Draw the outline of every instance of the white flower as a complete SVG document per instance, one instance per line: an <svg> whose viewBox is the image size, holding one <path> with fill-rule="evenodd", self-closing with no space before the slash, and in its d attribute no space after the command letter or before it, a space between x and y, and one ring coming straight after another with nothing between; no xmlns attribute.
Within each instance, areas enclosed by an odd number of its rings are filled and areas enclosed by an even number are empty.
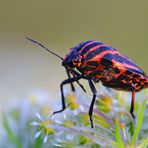
<svg viewBox="0 0 148 148"><path fill-rule="evenodd" d="M45 119L38 113L36 113L37 118L41 121L37 122L35 121L31 123L32 126L37 127L41 130L37 131L37 133L35 133L34 138L35 139L37 139L41 134L41 133L45 134L45 136L43 140L43 143L46 143L48 139L48 137L49 135L54 133L56 131L52 128L48 126L51 124L52 124L52 122L49 118L45 118Z"/></svg>

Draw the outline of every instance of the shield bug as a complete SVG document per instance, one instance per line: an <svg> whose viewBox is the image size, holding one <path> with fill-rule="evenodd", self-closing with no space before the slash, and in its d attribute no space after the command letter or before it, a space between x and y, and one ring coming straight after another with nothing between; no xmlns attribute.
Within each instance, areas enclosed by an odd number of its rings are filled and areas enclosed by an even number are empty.
<svg viewBox="0 0 148 148"><path fill-rule="evenodd" d="M144 88L148 88L148 77L144 72L143 70L138 67L135 63L126 56L122 54L114 48L102 42L98 41L92 41L94 40L83 42L74 47L70 49L70 52L65 56L67 57L63 58L56 54L51 51L41 44L29 38L26 38L29 40L39 45L44 48L51 53L58 57L62 60L62 64L66 69L69 78L63 81L60 86L62 103L62 109L58 111L57 111L53 113L58 113L63 111L66 107L64 94L63 91L63 86L70 83L73 91L74 91L74 89L73 82L77 82L81 88L85 91L84 87L79 83L80 78L81 79L85 79L87 80L91 90L93 94L92 102L91 102L89 110L89 115L92 129L93 127L93 119L92 117L93 113L93 109L96 97L96 93L97 91L95 87L94 83L101 81L104 86L115 89L119 90L130 91L132 92L131 99L131 103L130 112L133 118L135 118L134 113L134 106L135 92L139 91Z"/></svg>

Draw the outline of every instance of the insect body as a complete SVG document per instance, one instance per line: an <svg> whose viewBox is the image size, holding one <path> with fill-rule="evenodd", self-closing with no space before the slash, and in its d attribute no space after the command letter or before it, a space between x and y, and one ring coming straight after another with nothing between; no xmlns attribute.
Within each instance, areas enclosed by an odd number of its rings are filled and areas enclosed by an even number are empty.
<svg viewBox="0 0 148 148"><path fill-rule="evenodd" d="M63 111L66 107L65 103L65 99L63 91L63 86L66 84L76 82L80 85L83 90L86 91L83 87L79 82L80 79L85 79L87 80L93 95L92 101L89 110L89 114L91 123L91 127L93 127L93 121L92 117L93 113L93 107L95 102L96 96L96 89L94 85L94 83L101 81L104 86L112 88L119 90L131 91L132 92L130 113L134 119L135 117L133 113L134 109L134 104L135 92L148 87L148 76L133 62L127 57L119 52L114 48L102 42L96 41L87 41L79 44L71 49L70 51L64 59L62 59L62 66L64 66L69 74L69 78L63 81L60 86L61 91L62 105L62 109L58 111L57 111L53 113L57 113ZM35 40L34 42L38 44ZM71 73L72 77L70 77Z"/></svg>
<svg viewBox="0 0 148 148"><path fill-rule="evenodd" d="M73 48L72 48L70 52L62 62L62 65L66 67L70 70L76 68L85 78L89 78L97 82L100 80L103 84L104 86L111 87L117 89L129 91L132 91L134 86L134 90L138 91L143 88L148 86L148 78L145 74L143 70L142 70L135 64L132 61L112 47L101 42L95 41L88 41L83 43L82 43L77 46Z"/></svg>
<svg viewBox="0 0 148 148"><path fill-rule="evenodd" d="M131 91L132 91L132 95L130 112L134 119L135 117L133 113L134 109L134 104L135 92L147 87L148 87L148 78L144 72L143 70L142 70L134 63L128 58L124 55L122 54L112 47L102 42L96 41L87 41L82 43L71 49L69 53L66 57L62 62L62 65L66 67L70 71L75 69L79 71L80 74L77 74L77 77L69 79L69 83L74 81L74 79L78 79L83 78L88 80L91 89L93 94L93 97L89 111L90 119L92 127L93 127L92 118L93 108L96 96L96 90L94 85L92 81L97 82L101 81L104 86L109 87L120 90ZM63 84L66 83L67 79Z"/></svg>

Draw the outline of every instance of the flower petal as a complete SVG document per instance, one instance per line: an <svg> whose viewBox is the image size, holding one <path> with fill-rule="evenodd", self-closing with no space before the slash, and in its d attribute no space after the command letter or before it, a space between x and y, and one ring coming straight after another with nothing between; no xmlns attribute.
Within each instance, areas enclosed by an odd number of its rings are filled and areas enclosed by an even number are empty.
<svg viewBox="0 0 148 148"><path fill-rule="evenodd" d="M46 136L44 138L43 143L45 144L46 143L48 138L48 134L46 134Z"/></svg>
<svg viewBox="0 0 148 148"><path fill-rule="evenodd" d="M58 120L55 120L56 123L61 124L62 124L62 122Z"/></svg>
<svg viewBox="0 0 148 148"><path fill-rule="evenodd" d="M65 121L67 118L65 113L63 113L63 117Z"/></svg>
<svg viewBox="0 0 148 148"><path fill-rule="evenodd" d="M34 139L36 139L41 135L42 131L41 129L40 131L39 131L34 135Z"/></svg>
<svg viewBox="0 0 148 148"><path fill-rule="evenodd" d="M37 118L42 121L43 121L43 119L39 113L36 113Z"/></svg>
<svg viewBox="0 0 148 148"><path fill-rule="evenodd" d="M41 124L39 123L34 121L35 122L33 122L29 125L33 126L37 126Z"/></svg>

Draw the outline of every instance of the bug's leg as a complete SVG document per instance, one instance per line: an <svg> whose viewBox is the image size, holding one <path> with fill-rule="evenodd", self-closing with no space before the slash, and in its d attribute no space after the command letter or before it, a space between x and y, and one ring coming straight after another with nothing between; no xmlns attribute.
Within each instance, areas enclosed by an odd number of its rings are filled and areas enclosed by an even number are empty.
<svg viewBox="0 0 148 148"><path fill-rule="evenodd" d="M71 89L74 93L75 92L75 88L73 83L70 83L71 87ZM68 78L71 78L70 73L66 67L66 72L68 76Z"/></svg>
<svg viewBox="0 0 148 148"><path fill-rule="evenodd" d="M132 96L131 103L130 112L133 118L134 120L135 118L135 116L133 112L134 112L134 108L135 94L135 87L132 83L132 88L133 88L132 92Z"/></svg>
<svg viewBox="0 0 148 148"><path fill-rule="evenodd" d="M85 93L86 93L86 91L83 85L78 82L80 81L77 81L78 84Z"/></svg>
<svg viewBox="0 0 148 148"><path fill-rule="evenodd" d="M93 109L96 97L96 92L97 92L95 87L91 79L88 79L88 82L90 87L93 94L93 98L89 109L89 115L92 129L94 127L93 122L93 117L92 119L93 113Z"/></svg>
<svg viewBox="0 0 148 148"><path fill-rule="evenodd" d="M82 75L80 74L76 71L75 70L71 70L71 74L75 77L75 74L77 76ZM76 81L78 85L79 85L82 89L86 94L86 91L83 85L77 80L78 81Z"/></svg>
<svg viewBox="0 0 148 148"><path fill-rule="evenodd" d="M63 86L66 84L68 84L76 81L82 78L84 76L80 75L77 77L75 77L67 79L62 82L60 86L61 93L62 105L62 109L58 111L56 111L52 114L55 114L61 112L66 109L65 99L64 95Z"/></svg>
<svg viewBox="0 0 148 148"><path fill-rule="evenodd" d="M66 69L66 71L69 79L70 78L71 78L70 74L72 74L74 78L76 74L76 76L82 75L80 74L74 70L72 71L68 71L68 69ZM78 81L76 81L79 86L81 87L84 92L86 92L86 91L83 85L77 80ZM75 92L75 88L73 83L70 83L72 91ZM71 72L72 73L70 73L70 72ZM75 73L74 74L74 72L75 72Z"/></svg>

